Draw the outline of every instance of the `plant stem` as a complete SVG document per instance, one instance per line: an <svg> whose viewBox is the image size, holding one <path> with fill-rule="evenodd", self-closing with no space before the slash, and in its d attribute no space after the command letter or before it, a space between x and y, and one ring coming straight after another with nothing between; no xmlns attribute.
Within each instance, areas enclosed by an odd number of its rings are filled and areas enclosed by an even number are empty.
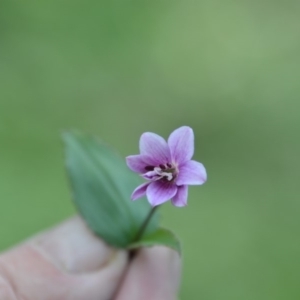
<svg viewBox="0 0 300 300"><path fill-rule="evenodd" d="M147 216L136 235L136 236L133 241L134 242L135 242L139 241L142 236L143 236L144 232L146 229L148 224L151 219L151 218L155 212L158 206L154 206L150 211Z"/></svg>
<svg viewBox="0 0 300 300"><path fill-rule="evenodd" d="M150 211L147 216L143 223L142 224L133 241L133 243L139 241L140 239L143 235L146 229L148 224L156 210L158 206L154 206ZM132 261L135 256L136 256L137 252L138 249L132 249L129 253L129 261Z"/></svg>

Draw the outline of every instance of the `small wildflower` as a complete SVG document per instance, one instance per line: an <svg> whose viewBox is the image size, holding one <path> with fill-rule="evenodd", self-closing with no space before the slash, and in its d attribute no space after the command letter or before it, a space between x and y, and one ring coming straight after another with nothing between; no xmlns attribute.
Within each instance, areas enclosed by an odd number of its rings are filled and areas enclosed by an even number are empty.
<svg viewBox="0 0 300 300"><path fill-rule="evenodd" d="M133 171L139 173L147 182L137 187L133 192L131 197L133 201L146 195L150 204L153 206L159 205L171 199L173 205L180 207L187 205L188 185L202 185L207 180L207 176L205 168L202 164L191 159L194 153L194 135L193 131L190 127L184 126L172 132L167 141L158 135L154 133L147 132L142 135L139 142L140 154L126 157L128 167Z"/></svg>

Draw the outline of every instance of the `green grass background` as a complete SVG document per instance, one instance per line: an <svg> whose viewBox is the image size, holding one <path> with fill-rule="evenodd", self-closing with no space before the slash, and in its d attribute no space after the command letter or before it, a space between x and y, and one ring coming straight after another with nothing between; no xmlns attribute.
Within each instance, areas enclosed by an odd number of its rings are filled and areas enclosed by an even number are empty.
<svg viewBox="0 0 300 300"><path fill-rule="evenodd" d="M60 133L62 129L76 128L96 134L116 148L124 156L138 152L138 138L145 131L152 131L167 137L170 132L181 125L188 125L194 128L196 139L195 159L204 163L208 172L207 185L190 188L189 206L181 210L167 204L163 206L163 223L174 230L182 240L184 265L181 299L228 300L295 300L300 298L300 139L300 2L292 0L282 1L255 0L153 1L106 0L98 1L59 0L47 1L32 0L22 1L2 0L0 6L0 250L5 249L40 230L53 225L74 213L64 169Z"/></svg>

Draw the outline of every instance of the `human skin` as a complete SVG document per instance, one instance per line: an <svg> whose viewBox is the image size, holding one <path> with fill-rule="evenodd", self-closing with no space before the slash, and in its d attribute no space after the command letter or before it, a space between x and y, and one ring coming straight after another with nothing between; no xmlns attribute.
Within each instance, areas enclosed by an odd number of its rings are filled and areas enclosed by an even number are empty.
<svg viewBox="0 0 300 300"><path fill-rule="evenodd" d="M159 246L139 250L133 260L129 262L127 251L113 249L93 234L79 217L75 217L51 229L41 233L19 245L5 252L0 255L0 300L142 300L176 300L180 278L180 257L174 250Z"/></svg>

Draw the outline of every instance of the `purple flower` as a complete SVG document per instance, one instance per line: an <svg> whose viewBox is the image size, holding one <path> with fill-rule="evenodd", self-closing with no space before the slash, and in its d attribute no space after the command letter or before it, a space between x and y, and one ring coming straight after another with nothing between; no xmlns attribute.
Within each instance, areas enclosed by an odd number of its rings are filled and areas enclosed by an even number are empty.
<svg viewBox="0 0 300 300"><path fill-rule="evenodd" d="M194 153L194 135L193 131L190 127L184 126L173 131L169 137L167 142L161 137L154 133L147 132L142 135L139 142L140 154L126 157L128 167L135 172L139 173L147 182L137 187L133 192L131 198L135 200L146 195L150 204L153 206L159 205L171 199L173 205L180 207L187 205L188 185L201 185L206 181L207 177L205 168L202 164L191 159Z"/></svg>

